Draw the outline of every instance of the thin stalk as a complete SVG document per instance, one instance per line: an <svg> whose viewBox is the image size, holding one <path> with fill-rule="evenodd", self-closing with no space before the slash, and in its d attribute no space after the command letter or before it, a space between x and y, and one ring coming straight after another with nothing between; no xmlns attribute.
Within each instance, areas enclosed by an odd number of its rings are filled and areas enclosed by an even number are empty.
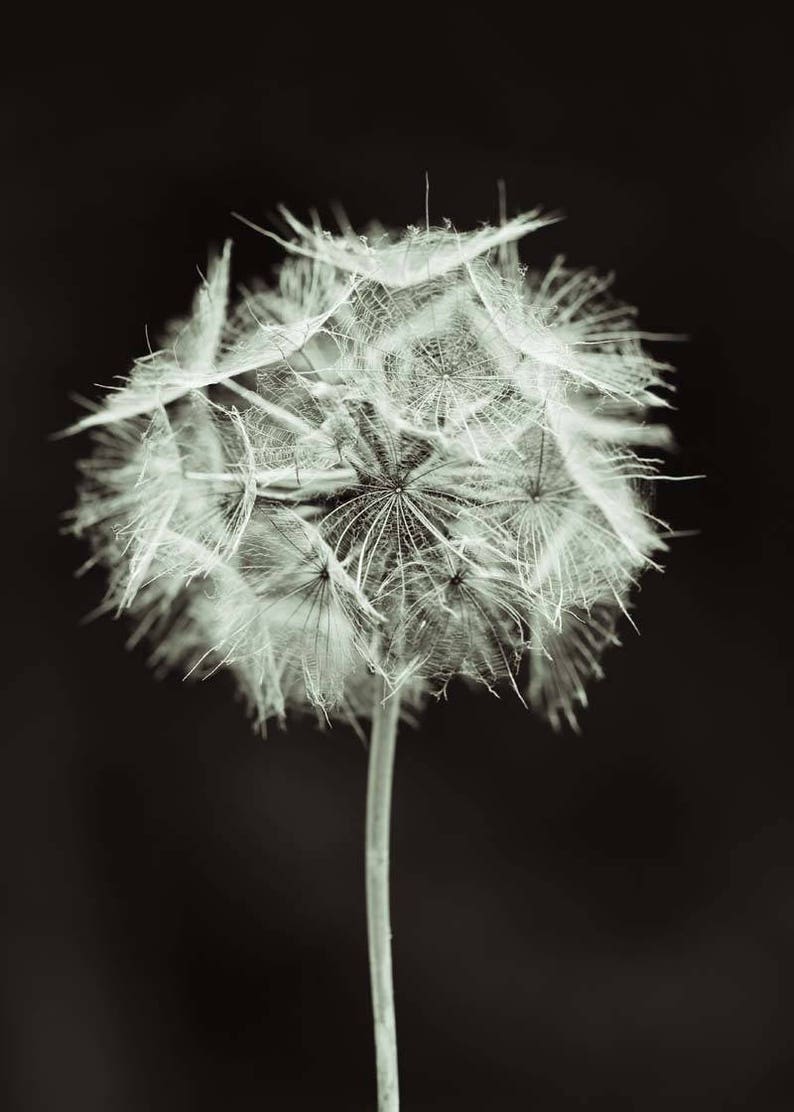
<svg viewBox="0 0 794 1112"><path fill-rule="evenodd" d="M391 950L391 932L389 902L389 843L393 766L399 716L400 692L388 695L385 684L381 684L374 706L369 753L365 843L366 847L366 893L369 957L376 1057L378 1112L398 1112L399 1102L395 1014L394 1007Z"/></svg>

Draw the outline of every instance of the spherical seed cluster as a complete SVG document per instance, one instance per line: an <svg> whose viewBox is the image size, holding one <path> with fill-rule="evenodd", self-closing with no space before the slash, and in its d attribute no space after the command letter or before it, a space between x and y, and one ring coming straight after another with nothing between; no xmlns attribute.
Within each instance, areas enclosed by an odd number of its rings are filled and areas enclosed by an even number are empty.
<svg viewBox="0 0 794 1112"><path fill-rule="evenodd" d="M664 544L643 495L659 461L639 452L665 443L666 429L645 421L666 369L643 350L631 309L611 298L608 281L557 262L545 273L520 268L515 241L548 222L536 212L464 235L449 225L368 239L306 226L284 211L292 234L276 287L249 294L228 308L229 243L211 266L188 318L172 326L161 349L137 361L127 379L73 429L93 429L95 452L84 462L73 530L89 536L110 580L105 607L134 617L133 641L151 639L155 665L205 677L224 667L232 670L258 724L307 703L355 720L370 713L376 678L416 700L425 692L441 693L454 675L510 686L552 720L576 724L574 709L608 644L637 576Z"/></svg>

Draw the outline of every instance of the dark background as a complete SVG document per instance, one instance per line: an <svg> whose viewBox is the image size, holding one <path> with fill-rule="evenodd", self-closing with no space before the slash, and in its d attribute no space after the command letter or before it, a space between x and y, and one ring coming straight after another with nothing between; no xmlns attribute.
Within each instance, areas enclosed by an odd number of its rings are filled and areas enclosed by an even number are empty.
<svg viewBox="0 0 794 1112"><path fill-rule="evenodd" d="M2 275L7 333L2 413L7 445L2 770L4 1106L10 1112L375 1108L361 864L366 752L345 727L321 735L302 723L262 741L251 734L224 678L196 687L151 679L141 653L125 654L123 623L79 624L101 595L101 577L71 578L86 551L58 533L58 514L72 502L73 462L86 445L45 439L78 412L70 397L123 372L164 320L186 308L209 245L235 236L235 280L269 270L279 249L231 219L233 209L263 223L280 200L301 214L340 199L353 221L422 222L425 169L431 173L431 214L466 228L497 216L496 179L506 178L509 208L560 207L569 218L523 242L524 261L541 265L563 250L571 263L617 271L617 294L639 305L644 328L688 333L689 342L662 350L679 367L674 474L707 473L706 481L660 489L660 513L699 535L674 542L665 576L647 576L636 606L641 633L607 659L607 679L594 689L582 737L557 736L511 701L459 689L398 747L393 844L393 921L402 1089L406 1112L499 1109L777 1112L794 1106L794 812L788 690L787 547L791 538L791 299L794 112L786 35L774 24L667 22L582 24L572 7L545 23L489 7L472 20L428 21L399 8L375 8L355 35L339 12L321 23L308 10L253 22L229 7L174 26L138 13L117 23L55 24L35 13L19 38L7 40L2 101Z"/></svg>

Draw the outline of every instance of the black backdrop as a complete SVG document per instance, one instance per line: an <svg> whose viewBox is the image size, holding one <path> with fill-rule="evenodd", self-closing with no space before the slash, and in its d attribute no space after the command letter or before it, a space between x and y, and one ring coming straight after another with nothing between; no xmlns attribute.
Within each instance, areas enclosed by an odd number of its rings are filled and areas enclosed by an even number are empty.
<svg viewBox="0 0 794 1112"><path fill-rule="evenodd" d="M307 12L253 23L230 9L171 26L140 13L116 24L45 23L40 16L7 45L2 103L6 425L3 775L5 1107L14 1111L325 1109L352 1112L375 1107L361 866L366 753L344 727L322 735L300 723L263 741L251 735L224 678L196 687L150 678L141 652L126 655L121 623L79 624L101 595L100 578L71 578L85 551L58 533L58 512L70 505L78 444L45 439L76 414L68 393L91 393L145 348L144 333L186 307L209 245L235 236L235 280L269 269L279 249L231 220L231 209L263 222L280 200L302 214L338 198L354 222L421 223L429 169L431 214L464 228L497 216L496 179L506 178L511 209L542 203L569 217L523 243L525 261L544 263L563 250L571 261L617 271L617 293L640 306L644 327L688 333L689 342L664 351L679 367L676 473L706 472L707 481L661 490L660 513L699 535L674 542L665 576L647 576L636 609L641 632L608 658L608 678L594 689L582 737L556 736L512 702L460 689L398 747L393 844L393 914L402 1089L409 1112L488 1109L781 1110L794 1106L794 806L788 721L786 540L790 538L790 293L794 116L782 29L753 24L582 25L572 10L546 22L485 9L475 20L428 21L382 7L354 35L340 14L320 24Z"/></svg>

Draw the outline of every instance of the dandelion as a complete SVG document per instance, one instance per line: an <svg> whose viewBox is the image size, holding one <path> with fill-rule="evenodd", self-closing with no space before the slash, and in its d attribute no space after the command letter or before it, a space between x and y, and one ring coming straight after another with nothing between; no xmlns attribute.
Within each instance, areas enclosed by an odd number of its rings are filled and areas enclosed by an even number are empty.
<svg viewBox="0 0 794 1112"><path fill-rule="evenodd" d="M651 407L664 405L666 365L648 355L632 309L613 299L609 280L556 262L544 273L519 266L516 241L550 222L538 210L467 234L446 225L358 237L347 226L336 236L282 213L290 238L276 237L286 252L275 287L254 289L229 306L230 244L212 261L189 316L171 325L160 348L136 361L128 377L70 431L91 430L96 449L85 462L71 529L92 542L92 562L106 566L110 583L101 609L130 616L133 642L149 639L153 665L202 679L228 668L259 730L295 711L313 707L320 724L341 717L359 731L371 721L366 833L367 907L380 1112L397 1110L398 1094L388 898L388 842L392 768L398 723L459 677L512 692L558 726L577 728L577 712L629 605L630 591L643 570L657 566L666 527L649 511L647 495L660 461L647 453L668 443L665 427L648 419Z"/></svg>

